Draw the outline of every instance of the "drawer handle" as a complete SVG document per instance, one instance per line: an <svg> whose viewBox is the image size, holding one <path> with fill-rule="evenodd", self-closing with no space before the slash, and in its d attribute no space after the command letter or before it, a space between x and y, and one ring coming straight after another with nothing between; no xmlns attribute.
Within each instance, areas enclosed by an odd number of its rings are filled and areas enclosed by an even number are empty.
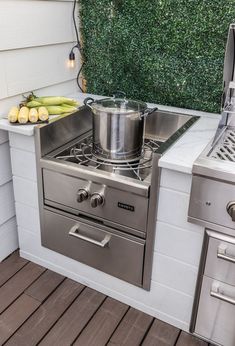
<svg viewBox="0 0 235 346"><path fill-rule="evenodd" d="M224 301L233 305L235 305L235 299L234 299L223 294L219 292L219 286L216 290L216 292L212 290L211 290L210 294L211 296L220 300Z"/></svg>
<svg viewBox="0 0 235 346"><path fill-rule="evenodd" d="M108 246L109 242L111 238L111 236L106 234L103 240L101 241L100 242L86 236L81 234L79 234L79 227L77 224L70 229L69 234L70 235L88 242L103 248Z"/></svg>
<svg viewBox="0 0 235 346"><path fill-rule="evenodd" d="M235 257L227 255L226 252L226 247L222 246L219 246L217 252L217 258L225 260L230 262L235 263Z"/></svg>

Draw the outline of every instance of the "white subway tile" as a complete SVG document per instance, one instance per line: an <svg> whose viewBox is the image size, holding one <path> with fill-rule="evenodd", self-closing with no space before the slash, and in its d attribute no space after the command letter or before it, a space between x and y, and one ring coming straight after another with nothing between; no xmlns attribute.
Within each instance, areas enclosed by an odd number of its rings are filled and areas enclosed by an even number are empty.
<svg viewBox="0 0 235 346"><path fill-rule="evenodd" d="M36 162L35 153L33 153L26 151L13 148L11 148L11 153L12 171L14 176L18 176L27 179L37 182L36 167Z"/></svg>
<svg viewBox="0 0 235 346"><path fill-rule="evenodd" d="M204 230L202 227L201 232L194 232L188 231L183 229L160 221L158 221L156 225L155 250L160 253L171 257L186 263L194 266L198 266L199 264L200 257L203 239L204 234Z"/></svg>

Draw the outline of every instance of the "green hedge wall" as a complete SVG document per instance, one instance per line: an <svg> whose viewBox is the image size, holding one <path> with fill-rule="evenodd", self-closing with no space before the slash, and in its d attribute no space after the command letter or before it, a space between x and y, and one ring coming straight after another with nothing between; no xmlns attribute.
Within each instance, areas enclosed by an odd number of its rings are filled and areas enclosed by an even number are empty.
<svg viewBox="0 0 235 346"><path fill-rule="evenodd" d="M83 74L87 82L87 91L95 94L112 95L113 90L121 90L126 92L128 98L168 105L214 112L220 111L220 102L222 90L224 52L229 24L235 20L235 0L95 0L79 0L84 63Z"/></svg>

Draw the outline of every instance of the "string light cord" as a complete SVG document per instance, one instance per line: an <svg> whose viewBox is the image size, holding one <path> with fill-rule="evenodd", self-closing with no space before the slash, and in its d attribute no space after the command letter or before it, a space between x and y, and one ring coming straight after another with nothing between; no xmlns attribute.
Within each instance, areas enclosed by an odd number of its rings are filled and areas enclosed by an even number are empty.
<svg viewBox="0 0 235 346"><path fill-rule="evenodd" d="M78 29L76 21L76 17L75 16L76 14L76 10L77 0L74 0L73 5L73 9L72 13L74 29L75 29L76 39L77 44L73 47L72 48L69 54L69 59L70 61L74 61L75 60L75 56L74 52L75 48L76 50L77 48L81 55L82 54L82 50L79 38ZM82 93L83 91L83 90L80 84L79 79L84 63L83 62L77 74L76 80L78 86L81 91Z"/></svg>

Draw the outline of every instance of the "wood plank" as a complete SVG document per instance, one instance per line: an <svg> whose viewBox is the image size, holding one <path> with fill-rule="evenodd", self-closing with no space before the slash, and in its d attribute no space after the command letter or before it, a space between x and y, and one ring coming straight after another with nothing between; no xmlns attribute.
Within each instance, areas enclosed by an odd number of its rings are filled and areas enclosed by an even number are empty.
<svg viewBox="0 0 235 346"><path fill-rule="evenodd" d="M49 332L42 341L39 345L42 346L54 345L59 346L71 345L76 338L77 337L105 299L105 295L98 292L90 288L86 288L78 297L70 307Z"/></svg>
<svg viewBox="0 0 235 346"><path fill-rule="evenodd" d="M181 331L177 328L171 325L157 319L155 319L153 324L144 340L142 344L144 346L157 346L155 345L162 346L174 346L180 332Z"/></svg>
<svg viewBox="0 0 235 346"><path fill-rule="evenodd" d="M34 46L38 46L73 41L75 38L72 22L72 3L49 1L33 1L33 3L28 1L19 1L15 2L7 0L2 0L0 3L1 8L0 13L0 43L1 41L0 51Z"/></svg>
<svg viewBox="0 0 235 346"><path fill-rule="evenodd" d="M27 260L20 257L18 251L16 251L2 262L1 264L0 262L0 286L1 286L8 280L18 271L28 263L28 261Z"/></svg>
<svg viewBox="0 0 235 346"><path fill-rule="evenodd" d="M128 309L128 306L109 297L104 301L104 302L86 327L75 342L74 345L79 346L102 346L106 344L119 323Z"/></svg>
<svg viewBox="0 0 235 346"><path fill-rule="evenodd" d="M146 314L131 307L125 316L112 336L107 346L117 345L121 345L132 346L140 345L145 335L153 320L153 317Z"/></svg>
<svg viewBox="0 0 235 346"><path fill-rule="evenodd" d="M26 294L39 301L42 302L58 287L65 278L65 277L57 273L53 272L49 270L46 270L34 283L25 290L25 294Z"/></svg>
<svg viewBox="0 0 235 346"><path fill-rule="evenodd" d="M68 55L75 42L65 43L54 45L43 46L32 48L27 48L27 53L25 49L20 49L13 52L11 51L6 51L1 53L5 58L5 65L6 80L8 88L8 97L23 93L55 84L74 79L76 76L79 65L80 58L78 58L78 51L75 52L76 57L77 67L73 69L68 67ZM27 68L27 74L24 72ZM22 66L19 70L18 66Z"/></svg>
<svg viewBox="0 0 235 346"><path fill-rule="evenodd" d="M0 313L6 309L14 300L22 294L24 290L42 274L46 269L40 266L33 263L28 263L9 280L1 287L0 294Z"/></svg>
<svg viewBox="0 0 235 346"><path fill-rule="evenodd" d="M83 290L84 286L69 279L67 279L61 283L61 284L49 297L28 320L24 323L8 341L5 345L26 346L30 346L38 344L40 341L51 328L70 305L79 294Z"/></svg>
<svg viewBox="0 0 235 346"><path fill-rule="evenodd" d="M20 326L38 307L41 303L34 299L24 294L23 294L6 310L0 315L0 344L2 345Z"/></svg>
<svg viewBox="0 0 235 346"><path fill-rule="evenodd" d="M208 346L208 343L192 335L182 331L176 344L176 346Z"/></svg>

